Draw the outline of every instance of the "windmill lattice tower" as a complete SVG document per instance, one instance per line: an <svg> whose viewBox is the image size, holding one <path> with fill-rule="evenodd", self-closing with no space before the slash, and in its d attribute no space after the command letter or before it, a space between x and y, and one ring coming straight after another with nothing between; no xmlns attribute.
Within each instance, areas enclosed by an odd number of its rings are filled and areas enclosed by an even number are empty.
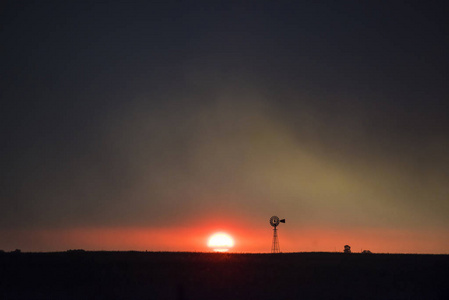
<svg viewBox="0 0 449 300"><path fill-rule="evenodd" d="M271 250L271 253L280 253L280 249L278 236L277 231L277 227L281 222L284 223L285 223L285 219L280 220L277 216L272 216L270 219L270 225L274 227L273 232L273 238Z"/></svg>

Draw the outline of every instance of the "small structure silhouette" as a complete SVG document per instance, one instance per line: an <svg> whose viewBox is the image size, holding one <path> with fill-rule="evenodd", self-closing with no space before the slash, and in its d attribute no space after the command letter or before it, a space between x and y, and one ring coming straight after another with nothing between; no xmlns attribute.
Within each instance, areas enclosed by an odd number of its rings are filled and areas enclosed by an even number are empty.
<svg viewBox="0 0 449 300"><path fill-rule="evenodd" d="M274 227L273 238L271 253L280 253L279 241L278 239L277 230L277 226L281 223L285 223L285 219L280 220L277 216L272 216L270 219L270 225Z"/></svg>
<svg viewBox="0 0 449 300"><path fill-rule="evenodd" d="M349 245L345 245L344 248L344 253L351 253L351 247Z"/></svg>
<svg viewBox="0 0 449 300"><path fill-rule="evenodd" d="M364 250L363 249L362 254L371 254L373 253L369 250Z"/></svg>

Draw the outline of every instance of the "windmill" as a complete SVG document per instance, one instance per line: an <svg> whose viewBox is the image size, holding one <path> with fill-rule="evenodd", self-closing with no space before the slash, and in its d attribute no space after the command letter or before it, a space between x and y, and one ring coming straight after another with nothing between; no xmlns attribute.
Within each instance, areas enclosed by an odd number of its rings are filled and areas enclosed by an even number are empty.
<svg viewBox="0 0 449 300"><path fill-rule="evenodd" d="M279 241L278 239L277 230L277 226L281 223L285 223L285 219L280 220L277 216L272 216L270 219L270 225L274 227L272 247L271 249L271 253L280 253Z"/></svg>

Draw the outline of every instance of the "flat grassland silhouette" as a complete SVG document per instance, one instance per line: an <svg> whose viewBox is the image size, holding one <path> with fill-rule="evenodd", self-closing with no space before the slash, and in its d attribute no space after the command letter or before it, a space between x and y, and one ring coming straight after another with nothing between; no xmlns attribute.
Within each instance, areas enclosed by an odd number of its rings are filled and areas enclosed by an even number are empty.
<svg viewBox="0 0 449 300"><path fill-rule="evenodd" d="M449 299L449 255L311 253L253 254L166 252L100 252L68 251L53 253L0 253L0 299L199 299Z"/></svg>

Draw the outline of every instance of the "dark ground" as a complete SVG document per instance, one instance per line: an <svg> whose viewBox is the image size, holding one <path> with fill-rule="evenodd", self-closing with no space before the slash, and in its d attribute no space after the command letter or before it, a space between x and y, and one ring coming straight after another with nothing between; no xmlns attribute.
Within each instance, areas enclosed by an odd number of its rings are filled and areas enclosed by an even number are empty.
<svg viewBox="0 0 449 300"><path fill-rule="evenodd" d="M164 299L430 299L449 299L449 255L412 255L319 253L257 254L179 253L153 252L92 252L73 251L58 253L0 253L0 299Z"/></svg>

